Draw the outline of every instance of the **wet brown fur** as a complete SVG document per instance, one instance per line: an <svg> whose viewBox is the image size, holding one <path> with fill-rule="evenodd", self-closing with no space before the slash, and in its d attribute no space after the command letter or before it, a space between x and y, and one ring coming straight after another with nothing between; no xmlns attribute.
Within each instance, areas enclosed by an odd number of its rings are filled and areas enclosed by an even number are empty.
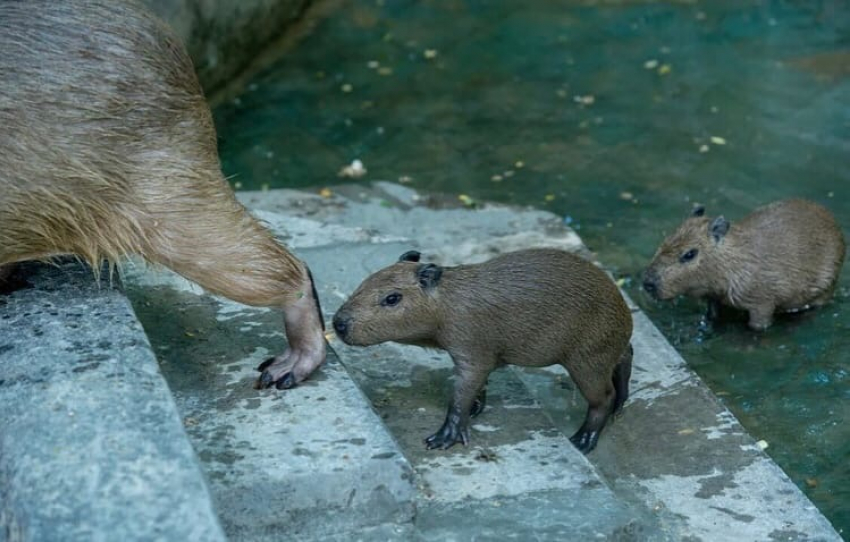
<svg viewBox="0 0 850 542"><path fill-rule="evenodd" d="M749 326L757 330L770 327L774 312L793 312L824 304L832 297L845 256L845 243L842 232L830 212L820 205L802 199L790 199L772 203L757 209L738 222L730 224L726 233L717 239L711 233L712 224L717 220L704 216L693 216L684 221L675 233L666 238L658 249L645 273L646 281L655 287L658 299L669 299L679 295L701 297L749 312ZM697 256L690 262L680 262L681 256L691 249L697 249Z"/></svg>
<svg viewBox="0 0 850 542"><path fill-rule="evenodd" d="M26 260L47 260L57 255L74 254L87 261L97 273L104 259L114 264L130 253L168 267L215 293L249 305L291 307L311 291L306 268L237 202L220 170L213 120L187 53L168 27L134 2L100 0L10 0L0 3L0 267ZM311 344L316 342L318 322L310 322Z"/></svg>
<svg viewBox="0 0 850 542"><path fill-rule="evenodd" d="M399 262L375 273L364 281L337 312L334 322L346 321L347 329L341 338L349 344L365 346L390 341L444 349L452 356L458 376L453 404L460 416L466 416L476 396L483 388L490 372L501 365L544 366L559 364L566 368L589 404L588 421L598 433L608 416L626 397L616 397L613 381L615 369L621 362L630 372L632 320L631 314L617 288L603 271L574 254L552 249L530 249L502 255L482 264L443 268L435 285L422 287L419 276L424 264ZM402 294L402 301L394 307L382 306L382 299L394 292Z"/></svg>

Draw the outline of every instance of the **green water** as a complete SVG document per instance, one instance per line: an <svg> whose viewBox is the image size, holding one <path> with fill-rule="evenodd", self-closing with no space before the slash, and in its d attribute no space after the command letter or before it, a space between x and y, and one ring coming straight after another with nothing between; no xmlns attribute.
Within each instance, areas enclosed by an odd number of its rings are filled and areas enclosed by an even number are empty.
<svg viewBox="0 0 850 542"><path fill-rule="evenodd" d="M793 194L827 204L850 234L850 3L846 1L724 1L699 2L371 0L346 3L279 62L255 78L240 97L215 110L224 169L237 187L321 187L346 182L401 180L420 190L464 194L475 199L535 205L563 216L615 274L626 279L625 288L755 437L769 442L768 452L845 535L850 529L850 269L845 272L835 301L825 309L781 320L765 334L755 334L733 317L709 334L698 331L701 304L686 300L664 304L651 303L637 288L640 273L662 237L681 221L695 201L734 220L759 204ZM358 180L337 178L338 169L360 158L369 172Z"/></svg>

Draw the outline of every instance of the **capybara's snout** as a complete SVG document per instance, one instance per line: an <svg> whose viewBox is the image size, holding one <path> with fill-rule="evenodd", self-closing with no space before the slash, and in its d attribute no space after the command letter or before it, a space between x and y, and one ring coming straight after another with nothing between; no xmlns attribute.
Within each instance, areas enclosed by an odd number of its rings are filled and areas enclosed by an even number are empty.
<svg viewBox="0 0 850 542"><path fill-rule="evenodd" d="M649 271L645 273L644 278L642 285L645 292L655 299L659 299L659 295L660 285L659 287L660 280L657 274L653 272Z"/></svg>
<svg viewBox="0 0 850 542"><path fill-rule="evenodd" d="M333 328L339 338L344 342L348 343L348 335L351 325L351 317L347 314L339 311L333 318Z"/></svg>

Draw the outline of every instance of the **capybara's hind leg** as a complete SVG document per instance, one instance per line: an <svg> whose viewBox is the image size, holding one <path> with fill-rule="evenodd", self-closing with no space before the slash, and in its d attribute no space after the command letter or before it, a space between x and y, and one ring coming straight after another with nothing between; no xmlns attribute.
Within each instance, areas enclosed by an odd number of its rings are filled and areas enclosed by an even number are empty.
<svg viewBox="0 0 850 542"><path fill-rule="evenodd" d="M614 369L612 381L616 393L612 414L616 414L620 412L629 395L629 382L632 368L633 348L630 343L618 362Z"/></svg>
<svg viewBox="0 0 850 542"><path fill-rule="evenodd" d="M312 277L306 265L291 254L273 238L271 232L250 215L235 199L225 185L213 199L212 188L203 199L206 205L176 212L174 207L183 202L171 202L166 205L168 212L157 217L157 236L148 258L167 266L211 292L248 305L282 308L288 344L284 352L260 367L262 374L255 386L259 388L274 385L279 389L289 388L303 381L326 359L323 321Z"/></svg>
<svg viewBox="0 0 850 542"><path fill-rule="evenodd" d="M610 366L610 362L606 363L603 359L588 360L578 371L575 366L571 374L574 381L588 402L588 408L584 422L575 434L570 437L570 441L582 452L586 454L593 450L597 443L599 436L614 408L616 400L615 385L611 373L603 374L599 371L600 367Z"/></svg>

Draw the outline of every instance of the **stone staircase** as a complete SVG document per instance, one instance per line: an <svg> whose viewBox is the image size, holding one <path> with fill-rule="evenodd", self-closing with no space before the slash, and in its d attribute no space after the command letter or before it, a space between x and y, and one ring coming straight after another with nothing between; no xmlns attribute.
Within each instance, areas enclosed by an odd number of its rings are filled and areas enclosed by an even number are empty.
<svg viewBox="0 0 850 542"><path fill-rule="evenodd" d="M252 389L256 365L285 346L281 314L210 297L173 273L128 264L123 283L142 330L120 290L104 285L94 289L88 272L68 264L57 269L35 267L34 289L20 290L0 303L0 540L295 540L840 540L838 534L693 373L643 314L635 308L633 393L622 415L603 432L598 448L585 458L566 439L584 419L585 402L563 370L504 368L490 378L487 410L474 421L470 446L428 452L421 441L442 423L450 387L451 361L443 352L390 344L367 348L348 347L329 334L329 362L308 382L288 392ZM553 214L491 205L474 211L393 184L377 183L371 187L341 187L328 197L287 190L239 195L312 268L327 319L367 274L392 262L409 249L419 249L428 260L448 264L484 260L501 251L543 245L583 251L580 239Z"/></svg>

